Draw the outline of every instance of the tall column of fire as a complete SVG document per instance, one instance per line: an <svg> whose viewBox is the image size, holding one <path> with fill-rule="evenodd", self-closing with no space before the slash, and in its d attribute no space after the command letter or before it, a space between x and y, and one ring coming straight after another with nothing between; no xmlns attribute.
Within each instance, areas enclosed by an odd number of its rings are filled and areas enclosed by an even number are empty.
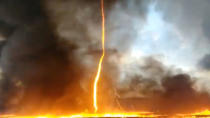
<svg viewBox="0 0 210 118"><path fill-rule="evenodd" d="M102 49L103 51L101 57L99 61L97 73L95 77L94 83L93 98L93 103L95 112L99 111L98 110L97 99L97 88L98 82L100 78L101 68L102 70L102 65L105 54L105 22L104 7L104 0L101 0L101 7L102 23L102 34L101 38L102 44Z"/></svg>

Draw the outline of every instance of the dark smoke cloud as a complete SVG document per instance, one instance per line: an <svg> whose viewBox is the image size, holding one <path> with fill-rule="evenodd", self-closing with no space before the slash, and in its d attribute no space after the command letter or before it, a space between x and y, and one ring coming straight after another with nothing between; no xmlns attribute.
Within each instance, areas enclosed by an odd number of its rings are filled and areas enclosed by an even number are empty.
<svg viewBox="0 0 210 118"><path fill-rule="evenodd" d="M210 97L208 93L204 92L199 92L194 88L195 82L188 74L183 74L180 72L179 74L175 73L173 73L173 70L166 72L168 71L163 69L166 68L159 62L152 59L153 63L150 62L152 61L148 61L146 68L139 68L143 70L146 74L148 69L154 69L158 67L160 69L156 69L159 70L156 74L151 74L155 77L156 76L160 76L162 77L158 80L154 80L153 78L145 78L144 75L138 75L131 78L131 82L129 84L129 88L125 89L119 89L119 93L121 97L120 96L119 100L125 110L132 111L151 111L162 114L170 114L185 113L189 113L196 112L196 110L201 110L209 108L210 102Z"/></svg>
<svg viewBox="0 0 210 118"><path fill-rule="evenodd" d="M0 52L1 50L2 49L6 42L6 40L5 40L14 30L15 28L16 27L5 22L0 20Z"/></svg>
<svg viewBox="0 0 210 118"><path fill-rule="evenodd" d="M75 86L80 92L80 88L76 79L74 78L79 77L73 69L77 69L78 64L74 64L74 58L72 52L76 46L72 45L65 46L64 41L59 40L57 36L54 32L54 27L50 20L49 20L44 8L42 2L38 0L30 0L32 1L24 0L17 1L15 0L0 0L0 8L1 34L5 36L6 42L2 44L1 59L2 77L0 80L0 111L11 112L11 111L16 112L17 109L20 112L26 112L30 113L32 111L36 112L38 108L41 112L41 110L50 108L55 101L62 96L65 92L68 86ZM74 102L76 98L67 99ZM71 94L75 94L73 91Z"/></svg>
<svg viewBox="0 0 210 118"><path fill-rule="evenodd" d="M209 22L210 18L210 15L206 15L204 20L203 21L202 25L202 29L204 33L204 34L209 41L210 41L210 33L209 35L210 30L210 26ZM208 41L208 43L209 43L209 42Z"/></svg>
<svg viewBox="0 0 210 118"><path fill-rule="evenodd" d="M208 70L210 70L210 54L205 55L201 60L200 59L199 66L202 68Z"/></svg>
<svg viewBox="0 0 210 118"><path fill-rule="evenodd" d="M41 1L32 1L22 0L18 1L10 0L1 0L0 3L0 15L1 15L0 19L9 24L14 25L21 25L29 23L32 23L34 21L42 19L40 18L45 18L44 12L41 5Z"/></svg>
<svg viewBox="0 0 210 118"><path fill-rule="evenodd" d="M13 31L14 30L14 26L12 25L10 25L2 21L0 21L0 25L1 29L0 27L0 33L2 37L6 37L10 35Z"/></svg>
<svg viewBox="0 0 210 118"><path fill-rule="evenodd" d="M157 106L159 105L160 107L160 111L163 110L163 112L175 113L180 112L178 113L191 112L196 112L197 109L201 109L209 108L210 102L209 103L210 97L207 93L200 93L196 91L193 87L193 83L190 76L186 74L180 74L178 75L177 75L163 79L162 86L163 86L165 90L160 97L160 102Z"/></svg>

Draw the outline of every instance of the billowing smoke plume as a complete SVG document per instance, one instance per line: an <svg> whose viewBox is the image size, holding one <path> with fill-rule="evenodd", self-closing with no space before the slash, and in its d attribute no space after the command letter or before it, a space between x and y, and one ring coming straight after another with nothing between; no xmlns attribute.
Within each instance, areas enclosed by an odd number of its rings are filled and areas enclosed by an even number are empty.
<svg viewBox="0 0 210 118"><path fill-rule="evenodd" d="M80 78L79 74L82 74L82 71L78 72L80 67L78 63L74 63L74 57L72 53L76 47L73 45L68 45L64 44L62 40L57 37L54 26L49 19L44 8L44 3L38 0L31 0L33 1L23 0L18 1L12 0L0 0L0 11L1 31L1 35L3 39L1 47L1 59L2 77L0 80L0 110L5 112L9 112L11 111L16 112L17 109L20 112L28 112L34 111L34 112L45 110L52 107L52 103L53 103L62 96L64 95L67 88L74 88L80 91L80 87L77 88L79 78ZM76 93L70 90L69 94L73 96L70 98L72 102L77 99L72 95Z"/></svg>
<svg viewBox="0 0 210 118"><path fill-rule="evenodd" d="M195 89L195 82L193 78L187 74L183 74L180 70L166 69L162 63L150 57L146 59L148 63L143 66L139 66L138 71L142 71L142 74L138 74L132 77L130 77L130 81L127 87L122 87L119 91L120 96L119 99L121 103L125 110L136 111L151 111L163 114L189 113L196 112L196 110L200 110L209 108L210 102L210 95L206 92L200 92ZM146 75L149 73L153 75L150 76Z"/></svg>
<svg viewBox="0 0 210 118"><path fill-rule="evenodd" d="M0 37L1 61L0 96L0 112L19 113L44 113L48 112L59 113L66 113L92 111L92 84L96 71L98 60L101 53L101 25L100 4L100 0L47 0L43 1L39 0L0 0ZM117 109L129 111L138 110L145 110L164 113L189 112L206 108L210 105L210 98L208 94L204 92L199 92L196 90L194 77L184 73L181 69L165 65L164 60L160 59L162 55L143 56L137 52L131 52L139 46L134 45L138 40L135 38L142 33L137 32L138 28L143 28L147 20L147 8L151 1L129 0L115 1L117 0L105 0L106 18L106 55L102 75L102 79L99 83L99 108L103 110L110 110ZM209 68L202 65L207 62L206 56L201 63L202 67ZM137 55L141 55L140 59Z"/></svg>

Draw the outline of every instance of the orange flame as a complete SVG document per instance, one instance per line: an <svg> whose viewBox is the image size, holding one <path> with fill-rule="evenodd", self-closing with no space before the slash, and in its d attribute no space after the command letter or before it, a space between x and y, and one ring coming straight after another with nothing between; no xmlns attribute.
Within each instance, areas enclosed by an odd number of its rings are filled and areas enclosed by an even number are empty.
<svg viewBox="0 0 210 118"><path fill-rule="evenodd" d="M97 88L98 82L100 78L101 68L102 68L102 64L105 54L105 22L104 7L104 2L105 1L101 0L101 7L102 23L102 38L101 36L102 44L102 48L103 52L100 59L98 66L98 70L96 75L94 83L93 97L94 109L96 113L98 109L97 100Z"/></svg>
<svg viewBox="0 0 210 118"><path fill-rule="evenodd" d="M117 118L121 117L123 118L128 117L132 117L132 118L136 117L149 118L154 118L159 116L157 115L152 114L154 113L147 112L143 112L139 113L135 112L132 112L128 113L113 113L97 114L91 114L85 113L70 115L49 115L51 114L47 115L40 115L26 116L8 115L4 115L0 116L0 118L79 118L86 117L84 118L94 117L92 118L101 117L111 118L115 117Z"/></svg>
<svg viewBox="0 0 210 118"><path fill-rule="evenodd" d="M204 110L200 112L193 113L185 114L179 114L175 115L177 116L177 118L181 117L182 118L210 118L210 110L206 109L207 110ZM175 116L175 118L176 118L176 117Z"/></svg>

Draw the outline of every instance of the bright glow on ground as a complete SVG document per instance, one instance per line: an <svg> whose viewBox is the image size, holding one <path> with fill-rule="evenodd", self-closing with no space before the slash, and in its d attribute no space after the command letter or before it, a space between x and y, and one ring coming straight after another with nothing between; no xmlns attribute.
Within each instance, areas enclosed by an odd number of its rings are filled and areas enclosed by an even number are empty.
<svg viewBox="0 0 210 118"><path fill-rule="evenodd" d="M37 115L31 116L22 116L10 115L6 115L0 116L2 118L73 118L88 117L145 117L149 118L150 117L155 117L158 115L153 115L152 113L148 112L136 113L138 112L131 112L127 113L106 113L102 114L104 113L100 114L88 114L84 113L80 114L68 115L64 116L48 115L42 115L44 116L39 115L35 116Z"/></svg>

